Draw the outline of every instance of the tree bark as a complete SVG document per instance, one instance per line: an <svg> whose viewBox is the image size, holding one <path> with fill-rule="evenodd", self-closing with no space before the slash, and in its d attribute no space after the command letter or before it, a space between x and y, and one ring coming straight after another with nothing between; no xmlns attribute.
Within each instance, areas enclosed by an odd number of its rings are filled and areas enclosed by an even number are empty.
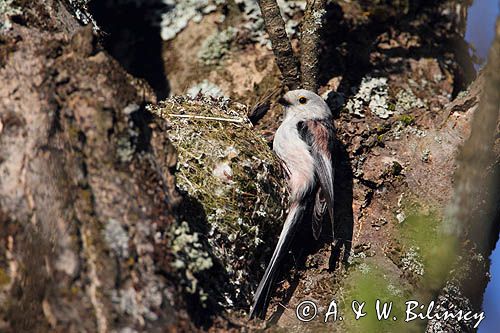
<svg viewBox="0 0 500 333"><path fill-rule="evenodd" d="M315 92L317 92L319 85L318 81L320 57L320 42L322 38L323 17L326 13L326 0L309 0L302 20L301 28L300 49L301 79L303 88Z"/></svg>
<svg viewBox="0 0 500 333"><path fill-rule="evenodd" d="M14 18L12 28L0 36L0 247L0 332L23 332L185 331L256 328L245 320L258 272L246 285L223 286L218 279L225 272L264 265L280 229L263 223L258 230L269 238L264 245L255 238L260 253L249 252L232 261L234 267L216 267L204 277L213 288L210 295L225 299L225 292L234 291L241 303L203 309L199 296L189 293L175 269L168 231L178 223L179 195L175 189L173 173L177 156L167 136L170 124L150 117L143 104L156 101L147 85L131 76L99 46L91 28L82 29L72 13L60 1L50 0L25 8ZM344 257L351 256L345 270L333 270L343 249L331 249L328 229L319 242L308 243L309 228L300 233L300 241L294 249L271 300L272 321L284 329L299 332L305 329L295 316L295 306L309 298L325 306L334 298L352 300L349 290L359 285L359 278L380 271L384 281L376 291L381 293L387 279L396 294L435 296L436 287L424 284L428 272L420 274L418 258L408 256L413 247L403 229L414 226L431 239L437 231L426 223L435 212L437 222L453 191L451 172L455 167L455 152L469 134L470 121L479 100L482 76L466 92L455 97L469 82L463 79L471 63L459 58L451 46L457 41L463 42L463 15L454 18L457 1L414 1L409 8L399 8L408 2L340 2L329 9L323 57L329 62L321 73L328 82L319 92L345 92L345 99L355 99L363 80L387 78L385 108L395 113L385 120L377 116L363 104L364 118L332 106L338 131L336 158L336 234L343 238ZM175 55L179 79L188 86L206 78L221 77L228 81L226 94L244 84L275 95L281 85L276 69L260 71L273 55L257 45L227 55L230 66L255 59L255 66L244 67L244 75L229 73L224 66L200 69L192 44L200 44L213 33L215 14L197 24L190 24L179 35L180 43L165 44L164 51ZM298 68L275 1L261 1L262 12L279 27L269 37L282 44L278 53L285 56L283 76L288 71L289 88L300 86ZM282 110L272 109L252 130L271 139ZM194 220L207 220L206 212L199 202L183 200L185 215ZM325 323L320 317L308 324L308 329L345 331L345 322ZM475 247L467 255L480 253L485 259L489 248L482 248L474 230L460 224ZM440 293L458 305L452 293L457 289L462 300L467 283L451 281L455 283ZM472 282L472 271L486 273L487 265L472 263L462 275ZM235 240L226 237L221 252L234 253ZM487 133L486 129L476 130L477 122L491 130L490 118L474 122L473 133ZM183 163L199 163L204 154L198 154ZM254 85L246 80L252 75L265 78ZM412 208L425 218L421 221L410 216ZM481 300L470 297L470 307L476 309ZM208 107L198 100L191 111ZM481 280L476 295L482 294L486 280ZM476 155L463 152L464 160L476 159ZM232 134L226 132L229 146L234 142ZM433 247L439 250L442 239L437 239ZM223 106L228 118L236 116ZM477 173L465 182L474 184ZM198 233L205 240L211 237L208 233ZM488 165L481 156L476 164ZM476 220L468 218L467 224L475 225ZM214 122L214 131L223 127ZM479 135L474 142L484 143ZM255 198L245 192L238 195ZM376 285L369 280L370 291ZM431 254L439 258L440 250Z"/></svg>
<svg viewBox="0 0 500 333"><path fill-rule="evenodd" d="M170 266L168 256L164 255L166 240L165 231L175 220L173 210L179 200L170 168L175 165L175 151L165 136L152 136L151 119L143 109L145 102L154 102L155 98L146 84L128 75L115 60L99 49L91 27L81 28L62 2L50 0L22 7L11 29L2 34L0 72L0 281L0 331L5 332L104 332L120 330L138 330L159 331L173 327L189 329L192 325L182 313L183 303L174 280L165 278Z"/></svg>
<svg viewBox="0 0 500 333"><path fill-rule="evenodd" d="M275 56L276 62L283 76L283 82L290 90L298 89L300 86L300 78L299 63L293 52L292 46L286 32L285 24L281 15L279 7L276 0L259 0L259 4L265 24L266 29L272 44L272 48Z"/></svg>
<svg viewBox="0 0 500 333"><path fill-rule="evenodd" d="M498 142L496 142L500 125L500 74L498 70L500 66L500 19L497 19L496 30L496 37L491 47L485 72L484 83L480 98L480 102L471 124L471 135L462 147L458 158L459 168L456 175L455 190L451 207L452 214L446 226L448 232L454 234L460 240L461 244L458 260L445 286L439 296L437 301L443 306L437 313L454 308L466 311L482 312L483 295L489 280L488 275L490 264L489 257L497 242L500 228L500 204L499 199L500 167ZM443 323L436 319L429 321L426 332L456 331L467 332L476 332L475 322L460 321L453 318Z"/></svg>

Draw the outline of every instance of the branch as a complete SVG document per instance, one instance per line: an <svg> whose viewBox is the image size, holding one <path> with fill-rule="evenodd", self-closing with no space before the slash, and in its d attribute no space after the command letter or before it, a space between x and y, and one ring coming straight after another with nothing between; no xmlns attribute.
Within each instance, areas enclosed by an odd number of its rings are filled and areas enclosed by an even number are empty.
<svg viewBox="0 0 500 333"><path fill-rule="evenodd" d="M325 13L326 0L308 0L301 28L301 57L300 59L302 76L301 77L302 84L304 88L317 93L318 85L319 63L319 47L321 36L322 20Z"/></svg>
<svg viewBox="0 0 500 333"><path fill-rule="evenodd" d="M300 87L299 72L299 63L293 52L291 44L285 29L285 25L278 6L276 0L259 0L259 4L264 21L266 30L272 43L272 47L276 60L278 66L283 76L285 85L292 90Z"/></svg>

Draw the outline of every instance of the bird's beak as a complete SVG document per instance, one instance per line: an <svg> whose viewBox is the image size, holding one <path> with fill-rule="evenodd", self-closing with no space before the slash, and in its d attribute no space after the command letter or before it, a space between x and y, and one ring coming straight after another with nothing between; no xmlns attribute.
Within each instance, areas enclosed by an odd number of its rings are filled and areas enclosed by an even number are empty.
<svg viewBox="0 0 500 333"><path fill-rule="evenodd" d="M291 104L288 100L283 97L282 97L278 99L278 103L285 107L287 107L291 105Z"/></svg>

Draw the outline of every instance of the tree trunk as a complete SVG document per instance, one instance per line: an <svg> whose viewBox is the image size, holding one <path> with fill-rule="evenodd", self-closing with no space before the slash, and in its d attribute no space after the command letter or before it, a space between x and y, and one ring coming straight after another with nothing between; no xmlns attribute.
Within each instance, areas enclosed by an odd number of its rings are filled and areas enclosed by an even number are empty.
<svg viewBox="0 0 500 333"><path fill-rule="evenodd" d="M182 304L177 287L162 271L169 259L164 256L165 237L164 232L174 221L173 209L178 201L170 168L175 165L175 150L164 136L153 138L143 104L156 101L147 84L128 75L117 63L98 47L90 26L82 28L62 2L46 1L20 8L13 18L12 29L2 32L0 78L0 237L1 315L0 330L4 332L103 332L126 330L162 331L169 327L187 328L193 325L182 316Z"/></svg>
<svg viewBox="0 0 500 333"><path fill-rule="evenodd" d="M443 310L436 313L453 307L469 311L482 312L483 295L489 280L490 263L489 256L497 244L500 227L500 211L499 194L500 175L498 131L500 127L500 95L498 91L500 84L500 75L498 71L500 64L500 20L497 20L496 31L496 37L489 54L488 63L485 69L483 89L480 94L480 102L471 124L471 135L461 148L458 160L458 168L452 204L452 212L446 227L448 232L455 234L457 238L461 240L460 256L443 289L438 298L439 303L444 305ZM477 330L474 323L461 321L453 319L445 323L441 323L436 319L429 321L427 332L450 331L473 332Z"/></svg>
<svg viewBox="0 0 500 333"><path fill-rule="evenodd" d="M256 138L261 135L271 142L282 111L275 105L251 130L231 131L248 123L223 96L250 104L279 90L282 84L272 50L265 47L263 22L250 2L224 3L215 8L180 0L171 8L157 7L160 1L103 2L50 0L36 5L17 0L8 4L0 30L0 279L0 330L7 332L46 332L179 331L262 328L245 320L253 292L278 237L281 209L287 205L279 178L283 178L266 144ZM483 95L483 82L493 80L481 74L473 83L474 69L463 38L468 1L327 2L323 38L319 44L319 93L326 97L334 113L337 131L335 194L336 247L330 249L331 231L325 229L320 242L314 242L306 225L272 294L268 316L270 323L289 331L371 331L374 327L389 330L432 330L436 322L404 323L400 312L405 300L417 298L424 303L439 297L455 302L449 284L458 273L462 289L469 281L480 282L469 297L471 309L479 310L488 264L466 266L471 269L448 275L464 242L441 232L450 200L464 194L452 184L457 152L479 122L470 122ZM268 224L263 213L254 238L235 215L237 232L221 238L224 234L208 221L219 211L202 200L221 188L209 188L199 196L177 191L174 170L184 178L176 183L200 186L219 169L209 167L205 177L189 174L190 167L202 165L208 155L217 155L225 141L210 145L210 134L217 131L233 149L237 137L258 150L258 155L244 154L251 161L269 159L255 164L241 162L237 167L251 169L244 181L250 194L233 191L227 202L262 191L265 203L275 210ZM205 115L216 109L223 122L191 126L188 133L198 133L207 151L189 154L180 134L184 122L171 123L147 111L144 106L170 90L173 95L191 91L215 94L213 99L190 99ZM202 240L194 246L201 259L211 258L214 266L193 276L173 248L184 221L196 232L180 236ZM460 227L468 231L465 238L478 246L465 249L487 256L493 245L494 237L478 241L476 229L482 225L470 217ZM144 7L161 11L161 27L154 25L134 35L136 20L129 18ZM372 321L375 298L394 301L399 320L389 323ZM292 27L291 45L297 45L301 9L286 3L282 11L287 27ZM306 326L297 319L295 309L304 299L318 303L320 314ZM324 324L324 313L333 298L339 302L346 319ZM350 300L368 301L366 321L349 318ZM203 293L193 293L185 278L211 287ZM256 201L247 200L239 208L246 214L257 214ZM129 51L130 45L144 45L144 39L158 43L141 58L142 46ZM116 27L118 22L129 30L123 35L102 31L100 27ZM490 176L498 172L498 141L492 157ZM186 106L174 98L166 102L177 105L176 116L185 116ZM298 80L297 61L289 66L292 87ZM225 186L242 180L223 172ZM176 134L179 157L167 136ZM268 187L259 168L271 175ZM233 152L230 148L223 159L230 164ZM149 82L130 76L123 67ZM464 165L470 154L462 153Z"/></svg>

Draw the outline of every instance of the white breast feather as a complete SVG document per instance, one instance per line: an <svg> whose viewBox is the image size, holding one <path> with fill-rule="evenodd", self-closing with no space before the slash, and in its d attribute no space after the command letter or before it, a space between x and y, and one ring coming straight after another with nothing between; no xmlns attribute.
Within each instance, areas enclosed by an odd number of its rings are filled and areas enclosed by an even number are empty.
<svg viewBox="0 0 500 333"><path fill-rule="evenodd" d="M278 129L275 135L273 145L273 149L286 166L290 174L289 185L293 201L303 197L314 184L314 161L308 146L300 137L297 128L297 121L285 120Z"/></svg>

